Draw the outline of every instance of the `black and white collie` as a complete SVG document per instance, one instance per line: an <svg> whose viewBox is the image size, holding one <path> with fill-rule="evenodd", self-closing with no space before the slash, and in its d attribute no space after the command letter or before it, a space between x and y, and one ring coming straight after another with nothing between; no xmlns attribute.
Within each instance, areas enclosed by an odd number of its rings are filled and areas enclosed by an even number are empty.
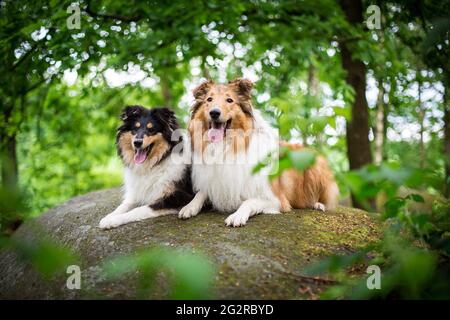
<svg viewBox="0 0 450 320"><path fill-rule="evenodd" d="M190 175L190 167L178 158L172 157L175 152L174 148L183 139L172 141L173 132L178 129L178 124L173 112L166 108L147 109L141 106L128 106L123 111L121 116L123 123L118 130L116 141L118 152L125 166L124 179L124 196L123 201L114 211L103 218L98 226L103 229L113 228L128 223L178 212L178 209L191 201L193 197Z"/></svg>
<svg viewBox="0 0 450 320"><path fill-rule="evenodd" d="M259 112L253 108L251 98L252 82L245 79L237 79L226 84L217 84L212 81L206 81L193 90L195 102L192 108L189 129L193 149L192 180L195 195L194 199L179 212L179 218L189 218L198 214L208 199L215 210L231 213L225 220L226 225L236 227L245 225L251 216L261 213L273 214L288 211L294 208L310 208L324 211L333 209L337 203L339 192L332 173L323 157L317 157L315 165L302 172L292 169L287 169L277 178L270 181L266 172L253 172L254 166L276 150L280 144L291 149L301 149L301 146L279 142L277 133L263 118Z"/></svg>

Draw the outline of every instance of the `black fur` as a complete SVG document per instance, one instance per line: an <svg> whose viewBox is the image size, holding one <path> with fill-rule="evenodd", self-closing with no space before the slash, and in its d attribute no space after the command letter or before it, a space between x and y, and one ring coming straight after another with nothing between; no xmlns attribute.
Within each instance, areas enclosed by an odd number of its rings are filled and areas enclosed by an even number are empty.
<svg viewBox="0 0 450 320"><path fill-rule="evenodd" d="M170 147L166 154L162 157L161 161L169 155L175 145L182 141L182 137L177 141L171 141L173 131L180 127L173 111L167 108L158 108L148 109L138 105L134 105L132 106L128 106L124 108L121 115L122 125L118 128L116 138L116 143L118 155L122 157L121 149L118 142L121 135L126 132L132 132L133 134L148 135L152 135L160 132L164 138L168 143ZM142 125L138 128L135 127L136 122L140 122ZM153 124L150 130L145 126L149 123Z"/></svg>
<svg viewBox="0 0 450 320"><path fill-rule="evenodd" d="M169 144L169 149L160 161L164 160L173 150L174 146L182 141L182 136L176 141L172 141L172 132L180 127L173 111L167 108L158 108L148 109L138 105L124 107L121 116L122 124L118 129L116 139L116 143L119 156L122 156L119 144L119 138L123 133L128 132L139 135L149 135L161 133L163 137ZM170 195L149 206L153 210L167 209L178 209L189 203L193 199L194 195L192 188L191 177L191 169L189 165L180 179L175 182L175 191ZM136 122L142 123L139 129L135 127ZM151 130L146 127L148 123L152 124ZM157 188L160 186L154 186Z"/></svg>
<svg viewBox="0 0 450 320"><path fill-rule="evenodd" d="M184 176L180 180L176 182L175 187L175 191L170 195L162 199L156 203L150 205L150 208L155 210L164 209L179 209L190 202L193 199L194 195L192 188L191 177L191 170L190 165L184 174Z"/></svg>

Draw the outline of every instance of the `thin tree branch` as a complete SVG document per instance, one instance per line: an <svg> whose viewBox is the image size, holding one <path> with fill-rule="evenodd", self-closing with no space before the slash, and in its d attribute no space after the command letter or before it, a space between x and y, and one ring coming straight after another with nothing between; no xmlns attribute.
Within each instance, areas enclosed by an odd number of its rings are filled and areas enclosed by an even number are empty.
<svg viewBox="0 0 450 320"><path fill-rule="evenodd" d="M12 71L13 71L29 58L35 51L37 48L45 42L45 40L41 40L36 42L32 45L32 46L30 50L29 50L17 61L11 66L9 70ZM55 27L49 27L46 35L51 35L51 34L55 29Z"/></svg>
<svg viewBox="0 0 450 320"><path fill-rule="evenodd" d="M137 15L133 17L130 17L117 14L106 14L94 12L92 8L91 7L91 1L89 0L87 2L87 6L85 10L86 13L90 16L96 18L100 18L110 20L118 20L129 23L130 22L136 22L142 19L143 18L141 15Z"/></svg>
<svg viewBox="0 0 450 320"><path fill-rule="evenodd" d="M37 82L25 90L24 95L25 95L37 88L48 80L48 79L43 78L45 79L43 79Z"/></svg>
<svg viewBox="0 0 450 320"><path fill-rule="evenodd" d="M38 43L35 43L30 50L29 50L16 62L11 66L10 71L13 71L25 61L29 58L32 53L34 52L38 45Z"/></svg>

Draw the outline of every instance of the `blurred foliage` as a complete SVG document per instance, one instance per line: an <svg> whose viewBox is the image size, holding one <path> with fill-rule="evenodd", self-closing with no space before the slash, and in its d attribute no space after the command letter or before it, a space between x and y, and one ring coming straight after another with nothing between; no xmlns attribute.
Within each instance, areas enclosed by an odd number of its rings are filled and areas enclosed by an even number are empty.
<svg viewBox="0 0 450 320"><path fill-rule="evenodd" d="M337 299L341 298L360 299L388 298L393 299L450 299L450 201L446 199L435 199L432 212L411 212L408 207L409 202L424 202L423 197L415 193L404 197L397 197L395 190L401 185L409 183L422 183L423 176L414 170L401 169L391 164L384 164L380 166L369 166L357 172L350 172L347 176L347 181L359 199L367 200L382 192L387 196L383 212L376 216L383 225L383 236L380 241L347 256L333 256L314 264L307 268L306 273L317 275L325 274L337 280L338 284L330 287L320 296L324 299ZM353 271L362 270L371 265L378 265L381 269L381 290L373 289L369 290L366 283L367 277Z"/></svg>
<svg viewBox="0 0 450 320"><path fill-rule="evenodd" d="M138 287L137 297L141 299L150 297L157 282L157 277L163 272L169 281L169 292L166 298L173 299L206 299L211 298L211 293L210 288L214 273L213 267L210 261L205 257L201 255L172 249L160 248L154 248L128 255L121 256L110 260L105 263L103 269L107 279L115 279L125 277L126 275L138 273Z"/></svg>
<svg viewBox="0 0 450 320"><path fill-rule="evenodd" d="M20 223L22 221L27 217L28 207L27 209L22 199L24 195L20 191L2 187L0 189L0 236L7 234L11 234ZM13 225L17 224L17 226Z"/></svg>
<svg viewBox="0 0 450 320"><path fill-rule="evenodd" d="M304 149L292 150L287 147L280 147L277 153L272 153L268 155L253 167L252 173L254 174L263 170L267 170L267 175L268 173L270 180L280 176L286 169L294 168L299 171L303 171L315 164L316 158L316 153L314 150Z"/></svg>
<svg viewBox="0 0 450 320"><path fill-rule="evenodd" d="M46 279L48 280L57 275L65 274L68 266L73 265L78 265L80 260L69 249L57 244L53 241L43 236L36 236L36 238L32 240L17 239L13 237L11 238L0 238L0 250L7 250L18 254L19 258L30 265Z"/></svg>
<svg viewBox="0 0 450 320"><path fill-rule="evenodd" d="M382 13L381 29L369 30L363 25L351 25L337 1L269 1L211 0L136 1L84 0L72 2L80 8L80 29L70 29L67 24L69 1L37 0L32 2L0 1L0 152L2 173L0 195L0 234L9 236L22 221L72 197L92 190L120 186L122 166L115 153L114 139L120 111L125 104L139 104L147 106L168 105L178 114L181 124L186 123L192 98L189 91L205 77L223 81L249 74L255 80L254 103L280 131L281 138L312 146L327 157L336 175L344 200L351 192L371 210L374 197L385 197L385 210L379 215L388 225L383 241L372 248L388 279L381 295L405 297L438 297L444 290L430 285L446 285L450 282L440 277L440 268L448 262L448 203L437 201L432 212L410 212L410 203L430 202L423 192L439 199L446 185L445 166L450 160L443 154L445 121L444 113L449 107L443 98L449 87L449 1L422 0L419 5L411 1L377 1ZM348 172L346 137L346 123L352 116L350 109L356 92L345 81L340 52L342 42L348 44L353 56L363 61L367 71L367 95L382 90L379 100L369 99L370 139L372 144L378 133L384 137L381 153L384 163ZM163 265L185 285L194 286L171 264L190 260L180 256L173 261L163 251L160 258L152 251L131 258L131 267L154 275L155 263ZM314 163L315 152L282 150L278 173L292 167L303 170ZM42 259L59 251L45 245L30 248L17 246L26 258L38 265L34 251L42 253ZM345 258L330 258L330 266L339 273L365 254ZM329 297L349 296L350 284L331 289ZM384 109L383 132L377 132L377 109ZM398 196L402 187L414 188L418 195ZM19 182L12 189L5 181L8 175ZM204 282L199 281L201 287L194 290L196 296L203 296ZM368 296L355 289L355 297L374 297L374 291ZM200 264L201 258L193 257L191 262ZM362 1L364 9L374 1ZM259 164L254 170L261 170L266 164ZM149 284L143 281L143 295ZM344 284L351 280L342 275ZM41 270L53 270L41 265Z"/></svg>

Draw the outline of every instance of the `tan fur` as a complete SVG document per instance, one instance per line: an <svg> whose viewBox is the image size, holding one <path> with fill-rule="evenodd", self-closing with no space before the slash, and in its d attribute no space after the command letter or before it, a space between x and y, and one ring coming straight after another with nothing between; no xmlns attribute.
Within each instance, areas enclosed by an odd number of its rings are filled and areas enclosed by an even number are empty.
<svg viewBox="0 0 450 320"><path fill-rule="evenodd" d="M160 160L165 153L166 153L169 148L169 146L167 142L163 137L161 133L157 133L157 134L147 137L146 135L144 138L144 148L149 145L153 143L154 144L150 153L147 160L149 160L153 163L155 163ZM147 139L147 143L149 144L146 144L146 138Z"/></svg>
<svg viewBox="0 0 450 320"><path fill-rule="evenodd" d="M234 154L248 147L249 139L249 135L244 134L253 128L253 122L248 107L251 102L251 96L243 93L243 89L239 86L236 80L227 84L216 84L211 81L204 82L196 88L193 92L196 101L193 107L190 121L188 127L193 143L194 150L203 150L209 142L207 140L206 134L209 124L209 112L215 106L220 106L223 117L225 121L232 120L228 129L234 129L226 131L226 139L232 143ZM232 103L227 102L228 97L232 99ZM210 96L213 100L211 102L207 101ZM197 130L201 131L201 136L199 135Z"/></svg>
<svg viewBox="0 0 450 320"><path fill-rule="evenodd" d="M251 96L252 83L248 80L242 79L237 79L226 84L216 84L212 81L206 81L193 90L195 103L191 110L191 118L188 126L194 150L203 150L208 142L205 133L208 129L209 113L214 106L219 105L225 120L233 119L229 129L241 129L241 133L253 128ZM318 156L314 165L303 172L292 168L285 171L271 182L272 190L281 202L281 212L286 212L294 208L312 208L319 202L325 205L327 210L332 210L336 207L339 191L333 175L324 157ZM229 132L225 139L233 139L233 152L242 151L242 143L238 143L239 137ZM294 150L304 148L299 144L290 144L281 140L280 145ZM250 136L246 135L244 148L247 148ZM226 102L228 98L233 99L233 103ZM214 99L210 102L206 101L210 97Z"/></svg>
<svg viewBox="0 0 450 320"><path fill-rule="evenodd" d="M126 132L121 135L120 135L118 143L120 148L123 160L125 164L130 164L134 162L134 158L135 152L132 143L133 139L133 135L129 132Z"/></svg>
<svg viewBox="0 0 450 320"><path fill-rule="evenodd" d="M280 176L272 180L271 184L273 192L279 199L281 203L281 211L285 212L289 211L293 208L313 208L316 203L319 202L325 205L327 210L332 210L336 207L338 194L338 189L332 173L328 166L326 159L321 156L317 156L314 165L302 172L293 168L283 171ZM284 142L280 142L280 145L295 150L304 149L300 144L291 144Z"/></svg>

